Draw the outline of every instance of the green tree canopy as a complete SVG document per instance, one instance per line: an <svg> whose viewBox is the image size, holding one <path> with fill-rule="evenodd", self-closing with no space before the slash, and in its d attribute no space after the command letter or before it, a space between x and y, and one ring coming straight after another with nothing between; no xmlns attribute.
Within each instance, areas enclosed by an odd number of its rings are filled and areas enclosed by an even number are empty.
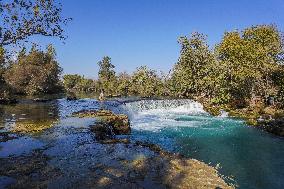
<svg viewBox="0 0 284 189"><path fill-rule="evenodd" d="M21 42L25 42L29 37L34 35L51 36L59 37L61 39L65 39L66 37L64 34L64 27L70 19L62 17L62 10L60 4L53 0L14 0L10 1L0 1L1 24L0 27L0 46L4 46L12 44L18 44Z"/></svg>
<svg viewBox="0 0 284 189"><path fill-rule="evenodd" d="M133 74L131 78L131 82L130 91L132 94L140 95L146 97L148 97L158 95L156 96L161 95L162 91L163 91L162 86L162 82L155 71L145 66L142 66L138 68L137 69Z"/></svg>
<svg viewBox="0 0 284 189"><path fill-rule="evenodd" d="M67 74L63 76L63 82L65 89L70 90L74 89L83 78L83 77L77 74L71 75L73 74Z"/></svg>
<svg viewBox="0 0 284 189"><path fill-rule="evenodd" d="M181 48L180 55L178 62L174 67L171 82L171 90L173 90L176 95L181 96L188 96L192 94L201 94L205 86L205 82L204 78L207 77L211 67L210 65L214 62L214 58L213 54L210 50L206 42L206 37L202 34L198 33L194 33L189 37L181 37L178 42L181 44Z"/></svg>
<svg viewBox="0 0 284 189"><path fill-rule="evenodd" d="M107 93L114 94L116 90L117 84L116 74L114 69L115 67L111 62L111 58L107 56L104 56L102 60L98 62L99 68L98 77L99 75L99 83L101 84L101 88L105 90Z"/></svg>
<svg viewBox="0 0 284 189"><path fill-rule="evenodd" d="M55 59L55 54L49 52L50 49L53 49L53 47L49 46L45 52L40 50L35 47L33 47L29 53L18 56L18 58L5 73L4 76L6 83L14 89L17 93L24 94L28 94L32 95L46 93L56 93L60 88L60 75L63 69L59 67L58 63Z"/></svg>
<svg viewBox="0 0 284 189"><path fill-rule="evenodd" d="M253 98L255 95L266 96L273 94L274 85L272 79L272 73L279 68L279 63L282 62L283 48L283 44L280 33L276 27L272 25L260 25L247 28L241 32L233 31L235 32L226 32L220 44L216 45L216 52L220 66L219 66L222 71L222 77L219 78L224 81L222 87L228 89L227 91L232 98Z"/></svg>

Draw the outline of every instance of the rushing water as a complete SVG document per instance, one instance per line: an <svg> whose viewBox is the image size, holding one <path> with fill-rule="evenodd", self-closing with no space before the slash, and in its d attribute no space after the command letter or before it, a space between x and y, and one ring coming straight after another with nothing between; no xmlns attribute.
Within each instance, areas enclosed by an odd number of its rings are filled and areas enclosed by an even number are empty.
<svg viewBox="0 0 284 189"><path fill-rule="evenodd" d="M239 187L243 189L257 189L261 188L278 189L284 188L284 139L272 135L257 129L247 126L242 120L226 117L226 112L220 117L214 117L205 112L201 104L190 100L145 100L122 103L125 101L119 98L119 101L107 101L105 107L114 111L128 114L131 121L132 132L131 139L155 143L170 151L180 153L186 156L201 160L214 166L219 166L222 174L233 178ZM11 157L16 157L22 154L28 154L35 149L44 149L44 153L55 158L49 162L58 167L64 167L65 172L72 178L81 174L86 176L85 163L91 164L99 159L93 158L100 147L99 143L95 150L92 144L94 140L87 127L92 123L93 119L81 119L68 117L73 112L85 109L98 109L100 105L97 100L91 99L72 101L61 99L46 103L24 102L14 106L0 106L0 134L8 132L8 135L0 135L0 158ZM55 125L41 134L31 135L16 135L9 132L10 128L23 121L38 122L36 121L49 120ZM12 182L13 178L0 175L0 185ZM102 160L106 157L101 153Z"/></svg>
<svg viewBox="0 0 284 189"><path fill-rule="evenodd" d="M257 129L247 126L242 120L225 117L215 117L211 116L204 111L201 104L188 100L173 100L169 101L139 101L126 104L125 108L130 116L133 130L133 138L141 140L145 140L159 144L165 148L205 162L214 165L220 165L220 169L222 174L233 177L239 188L248 189L261 189L259 188L279 189L284 188L284 139L272 135Z"/></svg>

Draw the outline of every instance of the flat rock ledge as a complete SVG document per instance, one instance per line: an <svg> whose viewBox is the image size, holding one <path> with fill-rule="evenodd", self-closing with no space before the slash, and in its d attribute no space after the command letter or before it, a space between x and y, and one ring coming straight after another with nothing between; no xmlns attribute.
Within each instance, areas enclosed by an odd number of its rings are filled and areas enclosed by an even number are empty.
<svg viewBox="0 0 284 189"><path fill-rule="evenodd" d="M107 145L107 147L112 149L109 155L112 163L99 163L92 167L93 175L93 179L87 188L93 186L95 182L97 188L102 189L110 189L114 188L127 189L140 189L157 188L162 189L166 188L173 189L232 189L236 187L232 184L226 183L224 177L219 174L217 168L207 165L207 164L197 160L184 157L181 155L171 153L163 150L158 145L141 142L137 142L133 143L124 141L126 142Z"/></svg>
<svg viewBox="0 0 284 189"><path fill-rule="evenodd" d="M181 155L172 153L164 150L157 145L138 141L132 141L128 138L124 139L117 139L114 135L121 134L130 134L131 131L128 116L121 114L116 114L107 110L83 110L73 114L73 116L84 118L96 118L99 120L89 129L94 132L99 143L106 149L102 151L107 154L101 156L105 157L103 162L107 162L108 157L111 159L111 163L100 163L89 169L93 170L92 180L86 183L86 188L94 187L94 183L97 188L105 189L108 188L134 189L139 188L160 188L183 189L232 189L236 187L232 184L226 183L225 178L221 175L216 168L197 160L188 158Z"/></svg>
<svg viewBox="0 0 284 189"><path fill-rule="evenodd" d="M96 118L99 120L95 123L97 124L91 127L93 131L99 130L98 131L104 132L108 135L109 135L111 131L114 135L121 135L130 134L131 131L130 124L129 120L127 116L123 114L115 114L112 112L108 110L84 110L77 112L73 113L73 117L74 116L82 118Z"/></svg>

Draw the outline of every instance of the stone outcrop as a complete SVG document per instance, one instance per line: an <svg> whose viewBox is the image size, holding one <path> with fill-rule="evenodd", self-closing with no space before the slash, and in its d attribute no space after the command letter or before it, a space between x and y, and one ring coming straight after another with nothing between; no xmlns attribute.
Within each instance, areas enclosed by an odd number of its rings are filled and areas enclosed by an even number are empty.
<svg viewBox="0 0 284 189"><path fill-rule="evenodd" d="M129 120L127 116L123 114L115 114L112 112L108 110L83 110L73 114L73 116L76 116L82 118L88 117L91 118L96 118L98 119L97 124L93 126L95 130L103 130L102 127L110 127L114 135L130 134L131 131L130 126ZM95 129L96 125L101 129ZM106 128L104 130L109 132L108 130L110 129Z"/></svg>
<svg viewBox="0 0 284 189"><path fill-rule="evenodd" d="M0 98L0 104L1 104L5 105L14 104L18 102L16 99L12 98Z"/></svg>
<svg viewBox="0 0 284 189"><path fill-rule="evenodd" d="M55 123L57 121L47 120L42 120L40 121L36 121L32 122L26 121L15 122L15 123L10 125L9 128L9 129L11 132L20 133L36 133L41 132L52 127Z"/></svg>
<svg viewBox="0 0 284 189"><path fill-rule="evenodd" d="M284 118L277 118L279 119L272 120L262 121L257 124L263 129L267 131L276 135L284 137Z"/></svg>

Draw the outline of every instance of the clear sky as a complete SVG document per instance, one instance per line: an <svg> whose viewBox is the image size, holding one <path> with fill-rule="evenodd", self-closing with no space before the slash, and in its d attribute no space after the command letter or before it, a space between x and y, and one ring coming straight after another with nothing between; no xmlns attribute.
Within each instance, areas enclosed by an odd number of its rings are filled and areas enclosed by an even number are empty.
<svg viewBox="0 0 284 189"><path fill-rule="evenodd" d="M237 29L242 29L248 26L259 24L268 24L272 23L277 25L281 31L284 31L284 0L237 0L233 1L223 0L148 0L61 0L64 15L68 17L72 17L73 21L69 23L66 32L69 37L64 44L58 40L52 40L48 38L33 39L43 44L53 42L57 50L57 58L64 70L64 73L76 73L84 75L87 77L96 78L98 70L97 62L104 56L110 56L117 72L125 71L130 72L134 71L139 65L146 65L154 69L164 71L169 71L177 60L180 49L177 40L179 36L189 35L195 31L202 32L208 36L208 42L211 47L220 41L224 31L231 31Z"/></svg>

